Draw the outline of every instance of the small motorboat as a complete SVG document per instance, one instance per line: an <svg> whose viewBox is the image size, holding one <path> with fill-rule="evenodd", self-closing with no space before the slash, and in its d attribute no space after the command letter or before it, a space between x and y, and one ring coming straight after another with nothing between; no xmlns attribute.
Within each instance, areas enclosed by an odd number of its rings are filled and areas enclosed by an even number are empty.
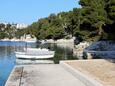
<svg viewBox="0 0 115 86"><path fill-rule="evenodd" d="M55 51L50 51L49 49L43 48L44 49L37 48L39 49L35 48L28 48L24 51L26 52L15 52L16 57L22 59L42 59L53 58L55 53Z"/></svg>

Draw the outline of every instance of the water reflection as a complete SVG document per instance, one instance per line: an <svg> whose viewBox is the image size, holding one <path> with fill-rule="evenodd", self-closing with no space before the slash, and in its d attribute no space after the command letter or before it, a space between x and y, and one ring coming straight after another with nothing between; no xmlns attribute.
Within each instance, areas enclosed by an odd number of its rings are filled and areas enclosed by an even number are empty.
<svg viewBox="0 0 115 86"><path fill-rule="evenodd" d="M4 86L4 84L7 78L13 67L15 63L15 57L13 52L14 48L15 47L7 46L1 46L0 49L0 86Z"/></svg>
<svg viewBox="0 0 115 86"><path fill-rule="evenodd" d="M37 47L44 48L51 48L49 49L55 51L55 55L53 59L54 63L57 63L55 64L59 63L60 60L73 60L78 58L74 56L73 55L73 50L72 49L67 47L59 46L56 44L45 44L41 45L38 45L35 47L39 48Z"/></svg>
<svg viewBox="0 0 115 86"><path fill-rule="evenodd" d="M11 71L16 63L15 62L16 59L15 54L14 52L17 51L21 51L25 46L25 42L18 42L4 41L0 41L0 86L4 86L5 83ZM28 46L31 46L31 44L28 44Z"/></svg>

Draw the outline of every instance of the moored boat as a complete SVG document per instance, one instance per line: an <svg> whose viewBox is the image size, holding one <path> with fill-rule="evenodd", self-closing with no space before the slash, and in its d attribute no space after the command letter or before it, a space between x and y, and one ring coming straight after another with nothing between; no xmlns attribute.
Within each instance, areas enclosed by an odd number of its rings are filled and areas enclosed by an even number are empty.
<svg viewBox="0 0 115 86"><path fill-rule="evenodd" d="M39 49L35 48L29 48L24 52L15 52L16 57L22 59L42 59L53 58L55 53L55 51L51 51L45 48L42 49L38 48Z"/></svg>

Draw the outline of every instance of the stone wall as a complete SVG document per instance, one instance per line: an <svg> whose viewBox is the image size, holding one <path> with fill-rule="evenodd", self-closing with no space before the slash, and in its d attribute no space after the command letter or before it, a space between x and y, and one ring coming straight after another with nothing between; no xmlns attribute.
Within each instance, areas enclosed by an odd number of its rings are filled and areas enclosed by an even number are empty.
<svg viewBox="0 0 115 86"><path fill-rule="evenodd" d="M48 43L63 43L61 44L68 43L74 43L74 38L70 39L60 39L56 40L56 41L52 39L46 40Z"/></svg>
<svg viewBox="0 0 115 86"><path fill-rule="evenodd" d="M85 55L83 53L84 49L90 45L90 43L88 42L82 42L79 44L74 46L73 53L73 54L79 58L79 59L83 59L83 55Z"/></svg>

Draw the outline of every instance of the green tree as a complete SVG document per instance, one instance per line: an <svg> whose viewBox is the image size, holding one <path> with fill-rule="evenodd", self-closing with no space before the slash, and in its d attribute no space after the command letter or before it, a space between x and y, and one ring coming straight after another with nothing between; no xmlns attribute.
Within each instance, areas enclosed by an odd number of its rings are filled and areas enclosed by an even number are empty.
<svg viewBox="0 0 115 86"><path fill-rule="evenodd" d="M107 12L108 16L108 22L107 23L111 24L115 23L115 0L105 0L106 2L106 7L105 8Z"/></svg>
<svg viewBox="0 0 115 86"><path fill-rule="evenodd" d="M94 30L98 32L97 35L101 37L99 38L102 38L105 32L104 33L103 27L106 23L107 18L107 14L105 8L106 4L105 0L80 0L80 3L83 8L81 9L83 9L82 13L81 13L84 19L83 20L83 24L89 25L87 24L92 25L90 27L92 28L86 28L89 30L93 29L91 30L94 31Z"/></svg>

